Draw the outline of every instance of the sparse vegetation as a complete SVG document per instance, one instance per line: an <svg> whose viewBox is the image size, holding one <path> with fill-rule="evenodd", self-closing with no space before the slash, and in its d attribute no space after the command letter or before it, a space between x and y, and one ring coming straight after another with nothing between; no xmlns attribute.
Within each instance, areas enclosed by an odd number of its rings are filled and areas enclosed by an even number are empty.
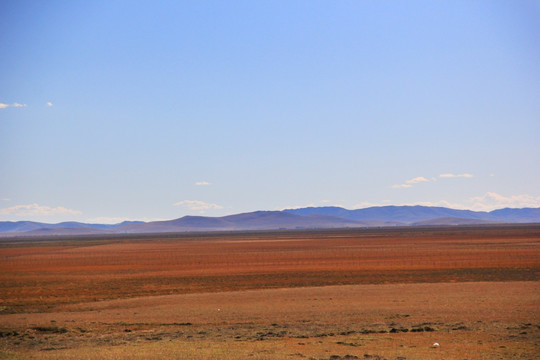
<svg viewBox="0 0 540 360"><path fill-rule="evenodd" d="M537 306L540 296L538 273L540 266L540 233L514 227L500 232L455 229L366 232L358 231L292 232L233 234L227 237L207 236L172 238L113 240L21 243L0 245L0 284L2 291L0 322L0 353L5 358L65 358L112 359L122 358L255 359L394 359L533 358L540 350L536 340L540 334Z"/></svg>

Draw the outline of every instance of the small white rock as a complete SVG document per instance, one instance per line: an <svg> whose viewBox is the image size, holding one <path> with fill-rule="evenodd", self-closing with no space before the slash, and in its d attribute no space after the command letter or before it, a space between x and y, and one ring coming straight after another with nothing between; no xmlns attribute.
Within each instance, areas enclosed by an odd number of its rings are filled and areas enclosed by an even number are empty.
<svg viewBox="0 0 540 360"><path fill-rule="evenodd" d="M440 344L436 342L434 343L433 343L432 347L439 347L440 345Z"/></svg>

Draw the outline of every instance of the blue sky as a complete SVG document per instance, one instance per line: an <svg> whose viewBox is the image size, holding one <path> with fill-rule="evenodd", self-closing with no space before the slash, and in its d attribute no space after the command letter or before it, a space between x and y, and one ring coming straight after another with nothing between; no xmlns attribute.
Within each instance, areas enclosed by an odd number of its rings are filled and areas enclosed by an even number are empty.
<svg viewBox="0 0 540 360"><path fill-rule="evenodd" d="M7 1L0 2L0 220L119 222L126 219L170 219L188 215L218 216L256 210L273 210L291 207L337 205L350 208L384 205L418 204L484 210L506 207L540 207L540 2L531 1L294 1Z"/></svg>

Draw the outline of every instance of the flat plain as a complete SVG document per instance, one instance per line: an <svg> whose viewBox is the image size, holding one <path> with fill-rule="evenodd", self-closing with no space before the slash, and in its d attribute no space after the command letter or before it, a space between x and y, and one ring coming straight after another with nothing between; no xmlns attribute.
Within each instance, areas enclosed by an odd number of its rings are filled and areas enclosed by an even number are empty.
<svg viewBox="0 0 540 360"><path fill-rule="evenodd" d="M540 359L540 225L494 225L488 226L421 227L367 229L313 230L108 236L96 236L1 239L0 246L0 358L105 359L132 358L239 359Z"/></svg>

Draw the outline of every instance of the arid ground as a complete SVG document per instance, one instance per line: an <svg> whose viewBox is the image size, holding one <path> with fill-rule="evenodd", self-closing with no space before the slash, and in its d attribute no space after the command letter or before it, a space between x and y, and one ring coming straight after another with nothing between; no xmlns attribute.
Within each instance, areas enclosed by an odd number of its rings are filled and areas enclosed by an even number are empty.
<svg viewBox="0 0 540 360"><path fill-rule="evenodd" d="M380 229L254 232L129 236L1 239L0 246L0 358L105 359L134 358L226 359L540 359L540 225L386 228Z"/></svg>

